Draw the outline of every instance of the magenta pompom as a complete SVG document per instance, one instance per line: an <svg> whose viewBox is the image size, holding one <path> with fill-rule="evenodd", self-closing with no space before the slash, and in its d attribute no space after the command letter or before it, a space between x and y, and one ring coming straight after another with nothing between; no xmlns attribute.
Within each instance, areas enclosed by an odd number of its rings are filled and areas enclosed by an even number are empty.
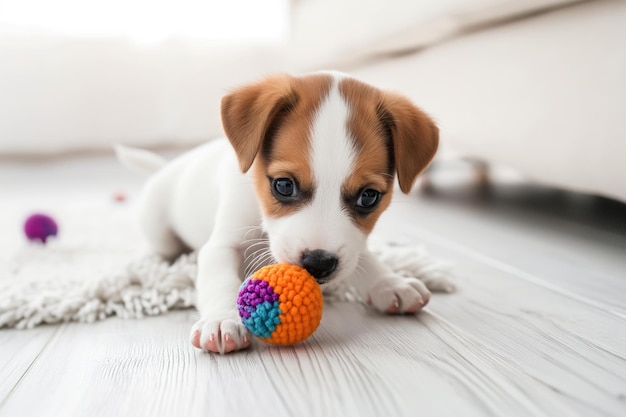
<svg viewBox="0 0 626 417"><path fill-rule="evenodd" d="M31 214L26 220L24 224L24 232L28 239L32 241L40 240L42 243L46 243L47 239L52 236L56 236L58 232L58 228L57 224L53 218L44 214Z"/></svg>

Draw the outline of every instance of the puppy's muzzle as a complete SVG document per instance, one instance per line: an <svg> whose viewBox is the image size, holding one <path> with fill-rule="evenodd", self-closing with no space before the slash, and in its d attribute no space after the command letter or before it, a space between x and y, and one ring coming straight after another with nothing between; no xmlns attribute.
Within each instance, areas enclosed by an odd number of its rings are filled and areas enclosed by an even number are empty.
<svg viewBox="0 0 626 417"><path fill-rule="evenodd" d="M332 274L336 269L338 265L338 257L331 253L323 250L315 250L304 252L302 258L302 266L321 284L325 283L329 280L325 279Z"/></svg>

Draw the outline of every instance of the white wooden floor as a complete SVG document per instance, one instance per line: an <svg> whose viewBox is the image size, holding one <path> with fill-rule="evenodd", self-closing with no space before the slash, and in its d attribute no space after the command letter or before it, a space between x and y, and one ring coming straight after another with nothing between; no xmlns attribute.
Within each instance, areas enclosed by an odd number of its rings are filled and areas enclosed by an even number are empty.
<svg viewBox="0 0 626 417"><path fill-rule="evenodd" d="M416 316L386 317L349 303L327 304L320 330L306 343L292 348L257 345L245 352L224 356L201 353L190 346L187 334L196 314L191 310L137 321L111 319L95 324L68 324L25 331L0 329L0 417L37 416L299 416L626 416L626 205L559 192L540 187L510 186L482 192L445 186L429 196L415 194L398 202L379 224L379 234L406 243L424 243L434 255L456 262L459 291L454 295L436 295L427 309Z"/></svg>

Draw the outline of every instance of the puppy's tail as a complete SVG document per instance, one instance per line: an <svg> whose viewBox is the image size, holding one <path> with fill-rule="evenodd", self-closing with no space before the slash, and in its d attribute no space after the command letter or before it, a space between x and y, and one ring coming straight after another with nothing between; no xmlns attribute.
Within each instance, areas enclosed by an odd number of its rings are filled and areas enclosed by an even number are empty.
<svg viewBox="0 0 626 417"><path fill-rule="evenodd" d="M114 147L118 160L126 167L141 174L150 175L156 172L160 169L167 163L166 159L152 152L146 150L119 145L115 145Z"/></svg>

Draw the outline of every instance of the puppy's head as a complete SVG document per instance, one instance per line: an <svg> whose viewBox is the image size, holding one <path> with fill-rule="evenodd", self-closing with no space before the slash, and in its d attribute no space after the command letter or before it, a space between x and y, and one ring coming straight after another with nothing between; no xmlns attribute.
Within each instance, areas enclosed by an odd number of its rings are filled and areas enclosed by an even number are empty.
<svg viewBox="0 0 626 417"><path fill-rule="evenodd" d="M354 79L336 73L320 73L301 77L277 76L240 88L222 99L222 119L225 132L237 154L241 171L253 170L256 190L263 212L263 226L269 237L271 253L277 261L303 265L321 284L344 278L355 270L360 253L365 249L365 241L380 215L389 206L396 174L401 191L408 194L417 176L433 158L438 144L438 129L429 117L403 97L384 92Z"/></svg>

